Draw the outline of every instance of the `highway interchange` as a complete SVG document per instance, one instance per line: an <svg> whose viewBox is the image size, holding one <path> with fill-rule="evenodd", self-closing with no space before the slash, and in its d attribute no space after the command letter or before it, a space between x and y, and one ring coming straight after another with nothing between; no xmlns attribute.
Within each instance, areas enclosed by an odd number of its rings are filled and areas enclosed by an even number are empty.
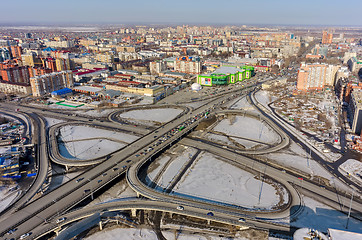
<svg viewBox="0 0 362 240"><path fill-rule="evenodd" d="M330 205L335 205L337 209L347 212L347 207L341 208L339 203L343 197L328 189L321 188L318 184L311 181L303 181L303 186L300 186L300 177L290 172L281 171L281 169L253 159L250 155L261 154L257 151L250 152L236 151L221 146L217 147L212 147L206 142L191 138L185 136L194 130L207 114L241 114L246 111L220 111L219 107L224 103L241 96L245 96L256 89L252 85L248 88L238 89L213 97L211 101L196 109L186 108L179 117L155 129L148 129L136 127L126 124L119 124L115 118L115 114L109 116L111 121L97 120L92 120L91 124L110 128L114 128L135 134L142 137L116 152L106 157L94 159L80 163L61 157L55 145L55 133L62 124L51 127L48 134L43 119L36 115L43 115L63 118L72 121L66 124L72 124L76 122L90 122L88 118L53 112L22 106L19 110L34 120L34 127L39 132L37 142L39 146L37 156L38 161L37 166L38 174L30 189L17 202L2 213L0 221L0 234L4 239L19 238L22 234L31 233L26 239L35 239L61 228L62 226L100 211L131 210L154 210L175 213L238 226L287 231L291 230L289 225L276 223L272 221L295 214L303 207L301 201L298 188L309 191L313 195L323 196ZM144 165L153 160L166 149L179 142L183 144L193 146L223 157L226 161L244 168L249 169L252 161L256 169L266 169L265 174L285 186L290 194L289 202L284 208L269 212L252 212L238 207L187 198L161 192L147 186L140 178L138 173ZM94 207L67 212L95 192L105 187L110 183L124 174L130 187L140 196L147 197L131 202L108 203ZM66 166L74 166L97 165L55 189L33 200L29 201L36 193L40 191L49 171L50 160ZM280 129L280 125L264 112L260 112L258 116L268 123L279 135L281 140L279 144L261 151L275 151L285 147L289 144L290 136ZM359 201L354 201L352 205L352 212L355 217L359 217L362 206ZM8 110L17 107L10 104L2 104L2 108ZM56 221L61 216L65 216L66 220L60 223ZM186 127L181 131L173 131L181 126ZM7 234L11 229L17 229L11 235ZM239 222L240 217L246 218L246 222ZM177 206L184 206L181 211ZM207 215L211 211L213 216Z"/></svg>

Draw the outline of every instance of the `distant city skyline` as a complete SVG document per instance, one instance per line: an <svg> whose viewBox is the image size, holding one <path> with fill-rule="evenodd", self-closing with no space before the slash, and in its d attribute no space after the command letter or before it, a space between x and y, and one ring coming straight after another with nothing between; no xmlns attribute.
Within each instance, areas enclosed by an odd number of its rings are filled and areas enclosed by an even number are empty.
<svg viewBox="0 0 362 240"><path fill-rule="evenodd" d="M278 0L274 1L266 0L253 1L249 0L227 0L223 1L209 0L185 0L176 2L163 0L150 1L145 0L129 1L105 0L101 1L91 0L67 0L59 1L35 0L31 1L25 0L19 0L15 2L7 1L2 2L2 12L0 16L0 24L15 24L19 23L40 24L89 24L102 23L127 24L131 23L186 24L239 24L300 25L362 26L359 15L362 4L361 0L352 0L345 3L334 0L308 0L302 1Z"/></svg>

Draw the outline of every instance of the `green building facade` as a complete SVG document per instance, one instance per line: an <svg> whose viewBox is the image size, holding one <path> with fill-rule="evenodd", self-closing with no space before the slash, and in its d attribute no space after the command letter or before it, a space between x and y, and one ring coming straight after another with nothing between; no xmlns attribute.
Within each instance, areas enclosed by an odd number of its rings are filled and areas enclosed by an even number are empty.
<svg viewBox="0 0 362 240"><path fill-rule="evenodd" d="M223 85L234 84L234 83L243 81L244 79L248 79L254 75L254 67L250 66L245 66L239 67L238 66L236 71L235 68L237 67L232 66L223 66L223 68L229 68L227 67L233 68L234 72L235 73L222 73L215 71L216 72L209 74L211 75L198 75L197 79L197 83L198 83L203 86L212 86Z"/></svg>

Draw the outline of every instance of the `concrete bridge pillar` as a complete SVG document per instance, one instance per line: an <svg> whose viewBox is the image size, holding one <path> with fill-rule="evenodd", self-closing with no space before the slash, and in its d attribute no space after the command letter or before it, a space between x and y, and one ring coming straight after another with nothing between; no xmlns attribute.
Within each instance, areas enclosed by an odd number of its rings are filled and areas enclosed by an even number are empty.
<svg viewBox="0 0 362 240"><path fill-rule="evenodd" d="M174 217L173 216L173 213L172 212L168 213L170 214L170 218Z"/></svg>
<svg viewBox="0 0 362 240"><path fill-rule="evenodd" d="M140 196L140 193L137 192L136 195L137 193L137 198L140 198L141 194Z"/></svg>
<svg viewBox="0 0 362 240"><path fill-rule="evenodd" d="M56 228L54 231L57 237L59 235L60 229L61 228Z"/></svg>
<svg viewBox="0 0 362 240"><path fill-rule="evenodd" d="M68 171L68 165L65 165L66 171L67 173Z"/></svg>
<svg viewBox="0 0 362 240"><path fill-rule="evenodd" d="M131 209L131 213L132 217L136 217L136 213L137 209Z"/></svg>
<svg viewBox="0 0 362 240"><path fill-rule="evenodd" d="M103 229L102 225L102 221L99 222L99 228L101 232Z"/></svg>
<svg viewBox="0 0 362 240"><path fill-rule="evenodd" d="M208 226L209 225L211 224L211 220L208 219L207 222Z"/></svg>

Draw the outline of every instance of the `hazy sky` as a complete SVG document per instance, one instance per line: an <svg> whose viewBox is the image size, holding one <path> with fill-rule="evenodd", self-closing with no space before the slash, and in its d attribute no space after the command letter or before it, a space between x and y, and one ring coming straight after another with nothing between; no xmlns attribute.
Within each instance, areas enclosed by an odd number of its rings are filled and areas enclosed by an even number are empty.
<svg viewBox="0 0 362 240"><path fill-rule="evenodd" d="M350 0L346 1L334 0L181 0L177 1L173 0L21 0L9 1L1 0L1 5L0 23L115 23L130 23L134 22L155 23L185 23L218 24L289 24L312 25L362 25L360 14L362 7L362 0Z"/></svg>

